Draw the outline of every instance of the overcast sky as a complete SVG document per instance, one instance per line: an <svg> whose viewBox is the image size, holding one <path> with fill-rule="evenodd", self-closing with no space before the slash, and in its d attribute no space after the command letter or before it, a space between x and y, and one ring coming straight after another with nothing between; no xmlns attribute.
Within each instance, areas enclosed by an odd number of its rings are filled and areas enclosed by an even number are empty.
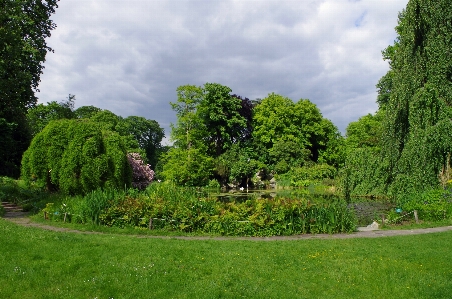
<svg viewBox="0 0 452 299"><path fill-rule="evenodd" d="M170 132L169 125L177 120L168 102L176 100L176 87L188 84L200 86L207 82L219 83L230 87L234 93L250 99L263 98L272 92L286 96L295 101L308 98L319 107L323 115L331 120L343 133L348 123L376 110L376 84L388 69L388 63L382 60L381 51L394 41L398 14L406 5L409 0L324 0L272 1L152 0L62 0L53 18L57 26L48 42L56 53L48 53L40 85L39 102L62 101L70 94L76 94L76 106L93 105L124 117L135 115L158 121L169 138Z"/></svg>

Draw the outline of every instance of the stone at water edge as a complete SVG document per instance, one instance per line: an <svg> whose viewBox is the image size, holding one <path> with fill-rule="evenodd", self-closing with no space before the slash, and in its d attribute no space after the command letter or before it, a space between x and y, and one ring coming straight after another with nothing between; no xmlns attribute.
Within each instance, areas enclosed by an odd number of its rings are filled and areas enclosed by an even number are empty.
<svg viewBox="0 0 452 299"><path fill-rule="evenodd" d="M365 227L358 227L357 230L360 231L368 231L379 230L379 225L375 220L373 223Z"/></svg>

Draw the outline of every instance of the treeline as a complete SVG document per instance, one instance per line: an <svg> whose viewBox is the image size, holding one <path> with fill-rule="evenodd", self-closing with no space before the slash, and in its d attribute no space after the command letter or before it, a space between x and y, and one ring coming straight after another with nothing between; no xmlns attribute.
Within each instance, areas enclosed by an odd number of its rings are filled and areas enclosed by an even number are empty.
<svg viewBox="0 0 452 299"><path fill-rule="evenodd" d="M343 138L331 121L323 117L317 106L305 98L295 102L281 95L270 94L265 98L252 101L246 98L233 94L231 88L215 83L207 83L202 86L185 85L177 89L177 102L171 104L177 115L178 122L172 126L171 140L175 143L162 158L160 171L164 178L185 186L203 186L209 184L213 186L252 186L268 184L275 175L281 180L285 180L287 185L301 186L309 184L314 180L320 180L334 177L337 167L343 163Z"/></svg>
<svg viewBox="0 0 452 299"><path fill-rule="evenodd" d="M207 83L201 87L188 85L177 88L178 101L171 104L177 115L177 123L172 125L171 139L174 145L165 147L160 144L165 133L156 121L134 116L123 118L109 111L92 106L83 106L74 110L75 96L71 95L64 101L37 105L28 111L27 120L34 138L22 161L22 177L27 180L38 178L50 180L52 184L46 184L73 194L82 181L67 187L57 183L65 177L78 176L99 177L99 186L103 186L112 177L125 175L125 170L116 174L112 171L102 170L108 164L101 159L110 159L116 168L121 168L121 157L107 156L112 151L107 140L116 140L114 149L124 155L133 152L139 153L145 162L152 165L158 178L174 182L182 186L264 187L274 181L290 186L302 186L333 179L344 160L344 139L331 121L323 117L316 105L304 98L296 102L277 94L270 94L264 99L251 100L232 94L231 88L215 83ZM94 167L105 174L104 182L100 182L102 175L95 172ZM79 189L88 191L94 189L88 185ZM91 156L97 158L88 162L86 156ZM82 172L83 168L94 168ZM116 178L118 183L125 180ZM44 156L48 162L42 162Z"/></svg>
<svg viewBox="0 0 452 299"><path fill-rule="evenodd" d="M45 40L56 25L48 18L55 11L56 1L47 1L38 5L32 1L11 1L4 5L0 20L3 28L0 32L4 47L0 49L0 175L19 177L22 162L22 177L27 180L49 180L48 187L57 182L58 178L69 177L67 190L74 190L81 186L87 190L98 184L81 179L96 176L99 184L116 185L129 182L126 173L131 173L130 164L124 164L128 153L137 153L138 160L152 165L159 179L172 181L181 186L244 187L278 184L297 187L320 183L340 186L346 195L382 195L400 199L410 195L441 187L446 188L451 182L452 120L452 7L448 0L411 0L400 14L396 31L398 35L394 43L383 51L383 58L389 62L390 69L377 84L379 109L376 114L364 116L347 127L345 139L330 120L323 117L316 105L306 99L294 101L281 95L270 94L264 99L252 100L233 94L231 88L215 83L207 83L202 86L185 85L177 88L177 101L170 104L177 115L177 122L172 125L171 138L173 145L167 149L160 144L165 133L157 122L136 116L122 118L109 111L90 106L74 109L74 97L70 96L66 101L37 105L36 92L48 48ZM59 164L34 170L32 165L44 165L40 159L53 157L49 147L61 154ZM71 160L78 165L77 171L60 172ZM80 170L84 163L90 164L83 175ZM82 154L71 155L69 149ZM46 156L40 147L47 147Z"/></svg>
<svg viewBox="0 0 452 299"><path fill-rule="evenodd" d="M150 168L149 163L156 163L162 149L161 142L165 133L156 121L134 116L123 118L109 111L92 106L84 106L74 110L74 96L69 95L68 99L62 103L51 102L46 105L42 104L37 105L28 111L27 118L34 136L30 145L23 155L21 169L21 177L28 183L32 182L51 191L58 190L68 194L83 194L99 188L122 188L134 187L144 189L154 178L154 173Z"/></svg>

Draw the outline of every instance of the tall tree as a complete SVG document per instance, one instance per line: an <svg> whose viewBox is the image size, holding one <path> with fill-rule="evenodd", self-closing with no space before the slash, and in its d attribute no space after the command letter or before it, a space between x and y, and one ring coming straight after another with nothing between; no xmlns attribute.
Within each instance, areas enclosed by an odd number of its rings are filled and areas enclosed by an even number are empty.
<svg viewBox="0 0 452 299"><path fill-rule="evenodd" d="M213 156L218 157L223 153L233 144L238 142L242 137L244 130L247 126L247 121L240 113L242 106L242 99L240 98L231 96L231 88L216 83L206 83L203 88L204 96L199 106L198 111L200 117L207 131L206 141Z"/></svg>
<svg viewBox="0 0 452 299"><path fill-rule="evenodd" d="M130 135L137 141L140 148L146 152L147 163L155 167L162 149L161 142L164 136L164 131L155 120L150 120L142 117L134 116L130 116L120 120L115 129L119 134L125 136Z"/></svg>
<svg viewBox="0 0 452 299"><path fill-rule="evenodd" d="M321 162L330 163L337 166L339 157L333 157L332 147L339 147L342 138L336 127L328 120L323 117L316 105L306 99L301 99L295 103L290 99L273 93L271 93L254 108L254 122L253 135L255 142L263 144L270 154L271 161L268 161L269 164L274 164L283 159L288 166L293 163L300 165L308 157L315 162L322 158ZM306 150L311 153L306 156Z"/></svg>
<svg viewBox="0 0 452 299"><path fill-rule="evenodd" d="M70 119L75 118L74 107L75 95L69 94L68 98L62 102L58 103L56 101L48 102L47 105L43 104L39 104L29 109L28 108L27 119L31 134L33 137L43 129L49 122L53 120L64 119Z"/></svg>
<svg viewBox="0 0 452 299"><path fill-rule="evenodd" d="M44 1L35 0L0 1L0 119L10 129L1 131L1 140L8 140L9 147L12 152L2 152L3 158L0 162L0 175L18 175L21 156L23 151L29 146L30 136L27 132L26 120L25 116L28 108L36 104L37 100L35 93L38 87L43 68L43 64L47 52L53 50L47 46L46 38L50 37L52 31L56 26L50 18L55 11L58 0L48 0Z"/></svg>
<svg viewBox="0 0 452 299"><path fill-rule="evenodd" d="M405 9L399 15L396 31L398 35L394 44L383 50L383 58L389 61L390 70L379 82L377 86L379 93L378 101L384 112L381 140L381 154L376 168L368 169L369 159L361 159L363 167L357 167L355 171L350 172L350 177L363 176L360 186L369 186L360 190L361 193L373 194L375 189L399 199L411 193L418 193L426 189L435 188L452 178L450 170L452 146L452 7L448 0L410 0ZM351 193L357 188L351 185ZM368 175L361 175L367 171Z"/></svg>
<svg viewBox="0 0 452 299"><path fill-rule="evenodd" d="M392 194L397 195L433 187L439 185L439 177L444 176L451 178L444 170L449 168L452 148L452 7L448 0L411 0L404 11L399 16L397 29L398 37L394 45L389 47L385 52L390 61L392 76L392 83L389 101L386 107L385 129L383 151L389 162L390 171L388 191Z"/></svg>

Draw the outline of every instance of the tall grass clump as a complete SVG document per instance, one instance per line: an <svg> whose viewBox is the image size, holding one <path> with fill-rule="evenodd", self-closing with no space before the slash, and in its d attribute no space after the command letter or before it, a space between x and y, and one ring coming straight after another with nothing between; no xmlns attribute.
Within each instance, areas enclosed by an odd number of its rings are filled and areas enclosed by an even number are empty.
<svg viewBox="0 0 452 299"><path fill-rule="evenodd" d="M422 192L418 193L414 193L400 199L399 198L398 204L401 209L406 212L410 212L416 210L418 213L419 219L430 221L439 221L452 218L452 189L432 189Z"/></svg>
<svg viewBox="0 0 452 299"><path fill-rule="evenodd" d="M92 222L92 224L123 228L130 227L163 231L234 236L264 236L321 233L328 233L353 232L356 227L356 218L353 210L348 209L345 201L334 199L315 202L305 198L293 198L279 197L272 199L252 198L243 202L222 202L213 197L209 197L205 189L180 187L167 183L153 183L144 191L133 189L120 191L113 189L96 190L91 192L83 197L69 197L59 204L47 206L46 211L55 220L62 220L80 223Z"/></svg>
<svg viewBox="0 0 452 299"><path fill-rule="evenodd" d="M345 202L338 200L323 201L318 203L314 203L304 198L285 198L265 199L253 198L243 202L220 202L215 198L211 198L203 189L178 187L170 184L155 184L148 187L145 192L133 197L127 195L115 205L112 205L100 215L100 222L108 226L124 227L129 226L140 228L147 228L170 231L205 233L220 235L242 236L259 236L286 235L306 233L334 233L355 231L356 226L356 218L353 211L349 210Z"/></svg>

